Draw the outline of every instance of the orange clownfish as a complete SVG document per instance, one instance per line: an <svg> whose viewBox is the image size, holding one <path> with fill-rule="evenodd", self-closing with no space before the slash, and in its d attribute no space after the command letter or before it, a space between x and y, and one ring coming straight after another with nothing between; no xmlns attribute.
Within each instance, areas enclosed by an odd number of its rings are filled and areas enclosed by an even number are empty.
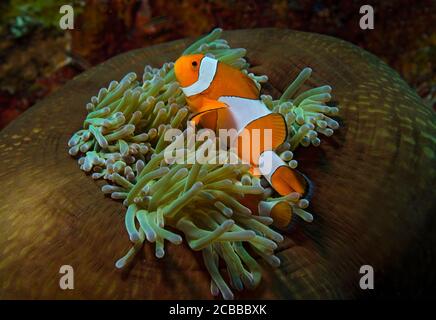
<svg viewBox="0 0 436 320"><path fill-rule="evenodd" d="M235 68L203 54L194 54L180 57L175 64L175 75L185 95L188 106L193 113L191 120L213 130L222 129L235 129L239 132L253 132L257 130L256 138L261 140L266 138L270 140L267 145L260 143L257 154L251 151L249 155L243 153L245 149L240 147L238 139L238 155L243 159L248 159L252 166L257 166L257 171L264 176L275 190L281 195L287 195L292 192L305 193L305 184L299 173L292 169L273 151L287 139L287 127L284 117L278 113L272 113L260 98L260 91L252 80L246 74ZM263 129L270 129L267 136ZM251 143L255 140L252 136Z"/></svg>

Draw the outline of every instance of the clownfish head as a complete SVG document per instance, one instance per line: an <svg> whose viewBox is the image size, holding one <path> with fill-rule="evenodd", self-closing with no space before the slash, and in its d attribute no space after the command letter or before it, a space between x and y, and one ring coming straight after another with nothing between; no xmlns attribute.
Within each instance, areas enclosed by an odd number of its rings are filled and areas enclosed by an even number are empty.
<svg viewBox="0 0 436 320"><path fill-rule="evenodd" d="M193 55L186 55L179 58L175 63L174 69L176 78L180 85L182 90L187 97L193 96L201 93L208 89L214 78L217 68L218 62L216 59L200 54L195 54Z"/></svg>
<svg viewBox="0 0 436 320"><path fill-rule="evenodd" d="M182 87L187 87L193 84L198 80L199 76L199 71L201 62L204 57L204 54L195 54L189 55L182 56L175 62L174 69L176 78L179 83Z"/></svg>

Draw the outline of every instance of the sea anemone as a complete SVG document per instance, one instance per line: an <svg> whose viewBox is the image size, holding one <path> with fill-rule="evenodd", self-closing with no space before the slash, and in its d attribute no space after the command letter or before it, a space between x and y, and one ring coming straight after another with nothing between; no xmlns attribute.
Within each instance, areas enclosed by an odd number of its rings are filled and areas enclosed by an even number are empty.
<svg viewBox="0 0 436 320"><path fill-rule="evenodd" d="M302 199L296 192L280 198L270 187L265 180L251 175L248 166L242 163L225 164L221 161L215 161L217 157L233 157L231 153L218 153L204 163L192 162L179 163L166 161L164 156L166 148L176 142L165 138L169 129L178 129L181 133L176 140L187 136L189 111L185 104L185 99L174 76L173 65L170 61L159 68L146 67L140 81L135 73L129 73L118 82L113 80L106 88L102 88L86 106L88 113L81 130L77 131L68 142L70 155L79 157L80 168L96 179L102 178L110 182L102 187L102 191L117 200L122 200L127 209L125 216L125 224L132 246L124 256L116 262L116 268L123 268L131 263L144 244L145 240L155 244L155 256L163 258L165 240L177 245L183 242L182 234L191 249L202 252L205 266L211 276L211 291L214 296L221 293L224 299L233 299L233 294L228 284L236 290L256 287L261 281L261 268L252 254L256 254L275 268L281 263L274 251L284 238L273 226L278 224L269 215L276 205L286 203L292 210L292 216L310 222L314 217L305 210L309 204L308 199ZM293 152L299 146L320 145L319 133L329 136L339 127L338 122L330 117L338 112L338 108L325 105L330 99L331 86L324 86L300 92L302 84L310 77L311 69L305 68L277 101L265 94L261 98L272 111L284 114L288 128L289 138L277 150L281 158L293 169L298 165ZM253 80L258 88L268 80L267 76L249 73L245 49L232 49L225 40L220 39L221 30L217 29L187 48L182 54L201 53L212 56L241 70ZM214 141L210 140L194 144L195 149L184 143L181 148L187 158L193 158ZM242 203L246 195L256 195L258 203L258 212L254 212ZM220 260L225 261L227 276L222 275L219 264Z"/></svg>

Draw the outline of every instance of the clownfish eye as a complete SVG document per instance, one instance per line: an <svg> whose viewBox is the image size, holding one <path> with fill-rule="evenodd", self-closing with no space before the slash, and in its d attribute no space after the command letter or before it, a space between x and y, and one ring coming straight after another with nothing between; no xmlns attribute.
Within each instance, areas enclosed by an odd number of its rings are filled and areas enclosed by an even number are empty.
<svg viewBox="0 0 436 320"><path fill-rule="evenodd" d="M195 67L198 65L197 61L192 61L192 66Z"/></svg>

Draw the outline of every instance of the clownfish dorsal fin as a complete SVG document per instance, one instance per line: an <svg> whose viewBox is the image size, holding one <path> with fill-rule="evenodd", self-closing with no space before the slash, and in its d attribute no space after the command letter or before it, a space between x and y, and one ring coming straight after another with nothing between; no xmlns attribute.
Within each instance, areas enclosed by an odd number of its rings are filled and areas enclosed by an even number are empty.
<svg viewBox="0 0 436 320"><path fill-rule="evenodd" d="M250 131L256 129L260 130L261 136L262 141L265 139L264 134L265 134L264 129L271 129L271 145L269 146L271 149L275 149L284 142L286 141L287 133L287 129L286 122L284 118L281 114L277 113L270 113L257 119L249 123L245 128L245 129ZM247 111L250 112L250 110Z"/></svg>

